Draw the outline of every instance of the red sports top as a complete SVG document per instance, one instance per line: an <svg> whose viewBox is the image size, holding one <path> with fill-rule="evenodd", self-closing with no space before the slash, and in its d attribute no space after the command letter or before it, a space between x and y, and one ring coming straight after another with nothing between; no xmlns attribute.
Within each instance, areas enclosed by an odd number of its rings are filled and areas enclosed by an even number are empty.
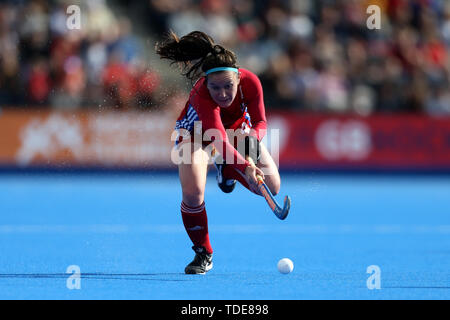
<svg viewBox="0 0 450 320"><path fill-rule="evenodd" d="M253 73L245 69L240 68L240 82L237 94L234 100L230 106L226 108L219 107L210 96L204 77L198 80L191 91L187 106L191 105L197 113L199 119L202 123L203 132L209 129L216 129L220 136L216 137L212 137L216 144L222 142L222 155L223 159L229 159L227 156L228 153L234 154L234 161L230 164L244 174L246 168L249 164L229 142L225 129L236 129L235 125L243 119L245 108L250 116L252 127L250 134L261 140L264 136L267 128L262 86L257 76Z"/></svg>

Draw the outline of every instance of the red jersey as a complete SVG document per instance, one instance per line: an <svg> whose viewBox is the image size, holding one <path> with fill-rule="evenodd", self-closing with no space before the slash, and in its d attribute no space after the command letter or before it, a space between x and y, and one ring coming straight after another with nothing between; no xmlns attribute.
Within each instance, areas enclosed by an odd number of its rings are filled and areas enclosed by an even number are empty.
<svg viewBox="0 0 450 320"><path fill-rule="evenodd" d="M177 121L176 129L183 128L192 131L194 121L201 121L203 132L209 129L216 129L220 136L211 138L217 142L222 142L222 155L223 159L229 159L226 154L230 153L234 155L231 165L243 173L249 164L230 143L226 134L226 129L236 129L238 125L244 121L248 123L252 129L250 133L260 140L264 137L267 128L262 86L257 76L253 73L245 69L240 68L240 81L237 94L234 100L230 106L226 108L219 107L209 94L204 77L198 80L191 91L189 99L183 111Z"/></svg>

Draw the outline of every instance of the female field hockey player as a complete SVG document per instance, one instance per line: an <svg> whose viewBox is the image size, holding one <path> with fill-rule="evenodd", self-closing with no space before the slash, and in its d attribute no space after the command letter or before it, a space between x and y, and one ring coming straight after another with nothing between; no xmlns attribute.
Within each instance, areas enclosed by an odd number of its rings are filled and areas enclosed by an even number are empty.
<svg viewBox="0 0 450 320"><path fill-rule="evenodd" d="M267 129L262 86L257 76L248 70L238 67L235 53L215 43L211 37L201 31L194 31L180 38L171 31L164 40L156 44L156 52L163 59L167 59L183 66L183 75L192 81L197 80L192 89L188 100L176 123L175 129L179 132L176 148L188 147L190 158L178 165L182 192L181 213L184 226L194 246L195 259L185 267L185 274L204 274L212 268L212 257L213 251L209 237L204 195L209 161L212 152L208 152L208 143L213 145L222 160L216 160L217 182L222 191L229 193L234 189L237 180L249 190L259 195L257 175L261 176L273 194L278 194L280 187L280 177L277 166L265 146L260 142ZM195 144L194 130L201 120L202 137L213 129L214 135L209 139L203 139L202 144ZM225 129L232 129L240 132L237 138L233 136L232 142ZM191 133L187 135L180 132Z"/></svg>

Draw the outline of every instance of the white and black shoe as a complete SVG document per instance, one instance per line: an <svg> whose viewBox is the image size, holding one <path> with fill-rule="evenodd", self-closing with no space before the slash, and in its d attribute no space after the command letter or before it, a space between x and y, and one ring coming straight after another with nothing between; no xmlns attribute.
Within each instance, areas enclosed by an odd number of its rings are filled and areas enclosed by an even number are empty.
<svg viewBox="0 0 450 320"><path fill-rule="evenodd" d="M204 247L200 247L194 246L192 248L195 252L196 254L192 262L188 264L185 268L185 273L188 274L207 274L205 273L212 269L213 265L212 258L212 254L207 253Z"/></svg>
<svg viewBox="0 0 450 320"><path fill-rule="evenodd" d="M225 167L226 164L217 164L215 161L215 166L217 170L217 174L216 178L219 188L225 193L231 193L234 189L236 184L236 180L234 179L224 179L223 175L223 171Z"/></svg>

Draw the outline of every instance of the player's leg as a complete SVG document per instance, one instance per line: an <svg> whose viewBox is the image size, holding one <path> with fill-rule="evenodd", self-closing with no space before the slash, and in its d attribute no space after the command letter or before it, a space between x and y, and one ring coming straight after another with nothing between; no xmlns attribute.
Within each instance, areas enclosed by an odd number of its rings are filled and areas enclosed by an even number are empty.
<svg viewBox="0 0 450 320"><path fill-rule="evenodd" d="M187 233L193 244L193 249L196 254L194 260L186 267L185 272L189 274L204 274L212 268L212 249L209 238L207 216L205 206L204 197L208 164L208 155L203 149L199 148L191 152L191 159L190 163L183 163L178 166L179 172L179 177L182 189L182 195L181 212L184 225Z"/></svg>
<svg viewBox="0 0 450 320"><path fill-rule="evenodd" d="M192 151L189 163L182 163L178 165L179 177L182 189L182 199L185 204L189 206L194 207L201 205L204 201L204 195L207 175L208 163L208 155L202 148L198 148Z"/></svg>
<svg viewBox="0 0 450 320"><path fill-rule="evenodd" d="M273 195L275 195L279 193L281 185L281 180L277 165L276 164L266 147L263 143L260 143L260 158L256 165L259 168L264 172L264 181L270 190Z"/></svg>
<svg viewBox="0 0 450 320"><path fill-rule="evenodd" d="M281 184L281 180L277 166L272 157L263 143L259 143L259 152L260 154L259 159L256 163L256 166L262 170L263 170L265 177L265 182L274 196L279 193ZM224 176L225 181L232 179L238 180L242 185L251 191L251 190L245 177L230 165L225 165L221 174ZM252 161L255 162L255 159Z"/></svg>

